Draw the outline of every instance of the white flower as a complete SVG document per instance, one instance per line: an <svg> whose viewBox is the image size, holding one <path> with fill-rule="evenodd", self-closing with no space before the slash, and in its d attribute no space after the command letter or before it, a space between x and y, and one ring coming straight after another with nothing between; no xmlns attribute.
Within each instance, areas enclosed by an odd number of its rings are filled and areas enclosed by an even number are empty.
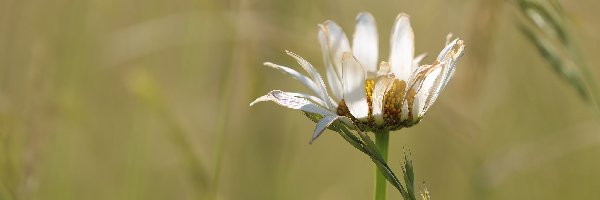
<svg viewBox="0 0 600 200"><path fill-rule="evenodd" d="M356 26L351 47L348 39L342 29L334 21L327 21L320 25L318 35L322 50L328 83L330 87L331 96L321 76L311 64L296 54L286 51L291 56L298 62L310 76L305 76L290 68L267 62L265 65L279 70L288 74L309 88L316 96L300 93L294 93L275 90L255 100L250 105L264 101L272 101L286 107L322 116L313 134L313 140L333 122L341 119L352 128L357 128L363 131L397 130L404 127L409 127L419 122L427 111L435 101L454 73L455 65L464 52L464 45L462 40L456 39L451 42L446 41L446 45L433 64L418 66L424 55L414 57L414 34L411 27L408 15L403 13L398 16L392 30L390 55L388 61L382 61L378 66L378 35L374 18L368 13L360 13L356 19Z"/></svg>

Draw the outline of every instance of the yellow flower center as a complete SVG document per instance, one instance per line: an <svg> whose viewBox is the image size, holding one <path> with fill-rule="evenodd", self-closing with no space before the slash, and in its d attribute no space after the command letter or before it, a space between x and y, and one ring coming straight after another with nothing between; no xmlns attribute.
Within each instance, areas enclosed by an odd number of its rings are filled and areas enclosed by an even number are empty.
<svg viewBox="0 0 600 200"><path fill-rule="evenodd" d="M337 110L337 115L349 117L361 130L366 131L396 130L414 125L412 117L413 107L415 92L412 88L408 91L408 95L405 95L406 87L406 82L401 80L396 79L390 88L384 96L383 109L383 115L384 122L381 124L376 124L373 115L373 93L375 86L375 81L370 79L365 82L365 91L369 109L367 121L360 121L353 117L343 99L339 104ZM408 109L407 116L406 115L402 121L403 102L406 101Z"/></svg>

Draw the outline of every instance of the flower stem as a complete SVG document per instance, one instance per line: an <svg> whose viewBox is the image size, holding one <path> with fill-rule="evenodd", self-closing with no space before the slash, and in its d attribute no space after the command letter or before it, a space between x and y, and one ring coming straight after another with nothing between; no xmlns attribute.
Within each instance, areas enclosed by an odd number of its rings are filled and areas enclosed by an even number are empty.
<svg viewBox="0 0 600 200"><path fill-rule="evenodd" d="M385 177L381 171L376 167L375 170L375 195L374 199L377 200L385 200L386 198L386 191L387 181ZM377 132L375 133L376 145L383 158L387 161L388 150L389 138L389 131L380 131L382 132Z"/></svg>

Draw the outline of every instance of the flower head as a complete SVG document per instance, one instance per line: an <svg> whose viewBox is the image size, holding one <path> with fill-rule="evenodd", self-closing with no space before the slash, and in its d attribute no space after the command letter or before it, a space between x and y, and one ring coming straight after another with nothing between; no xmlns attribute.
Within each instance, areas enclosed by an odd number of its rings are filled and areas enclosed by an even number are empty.
<svg viewBox="0 0 600 200"><path fill-rule="evenodd" d="M264 64L288 74L299 81L311 90L317 96L301 93L294 93L275 90L255 100L251 105L257 102L266 101L272 101L286 107L322 116L313 134L313 140L317 136L334 121L340 120L354 128L366 131L396 130L416 124L421 120L453 75L456 63L464 53L464 42L458 38L451 41L446 41L446 45L432 64L419 66L419 62L423 59L424 55L414 57L414 35L410 23L409 16L403 13L398 16L392 30L390 55L387 61L383 61L378 64L378 35L374 19L370 13L360 13L356 19L356 28L353 36L352 47L341 27L331 20L319 25L318 36L322 51L325 65L327 82L330 87L328 91L321 76L311 64L299 56L287 50L287 54L293 57L310 76L305 76L290 68L268 62Z"/></svg>

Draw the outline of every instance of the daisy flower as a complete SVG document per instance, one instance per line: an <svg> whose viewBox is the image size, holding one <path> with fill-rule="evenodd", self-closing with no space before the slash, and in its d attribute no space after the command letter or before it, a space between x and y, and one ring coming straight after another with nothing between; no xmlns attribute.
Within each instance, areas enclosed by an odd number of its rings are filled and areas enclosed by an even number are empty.
<svg viewBox="0 0 600 200"><path fill-rule="evenodd" d="M320 73L306 60L294 53L286 51L288 55L294 58L307 74L306 76L291 68L267 62L264 64L287 74L300 82L314 94L297 93L274 90L252 102L251 106L258 102L271 101L288 108L300 110L312 115L320 115L311 142L317 137L332 123L339 120L353 129L372 132L391 131L415 125L420 121L452 77L455 69L455 65L464 52L464 42L458 38L450 41L448 36L445 46L432 64L424 65L418 65L424 57L424 53L414 58L414 34L410 23L409 16L403 13L399 14L392 29L390 45L390 54L387 61L378 62L378 35L375 21L371 13L360 13L356 19L356 26L351 46L347 36L339 25L332 21L327 21L319 25L318 37L323 55L326 74L327 87Z"/></svg>

